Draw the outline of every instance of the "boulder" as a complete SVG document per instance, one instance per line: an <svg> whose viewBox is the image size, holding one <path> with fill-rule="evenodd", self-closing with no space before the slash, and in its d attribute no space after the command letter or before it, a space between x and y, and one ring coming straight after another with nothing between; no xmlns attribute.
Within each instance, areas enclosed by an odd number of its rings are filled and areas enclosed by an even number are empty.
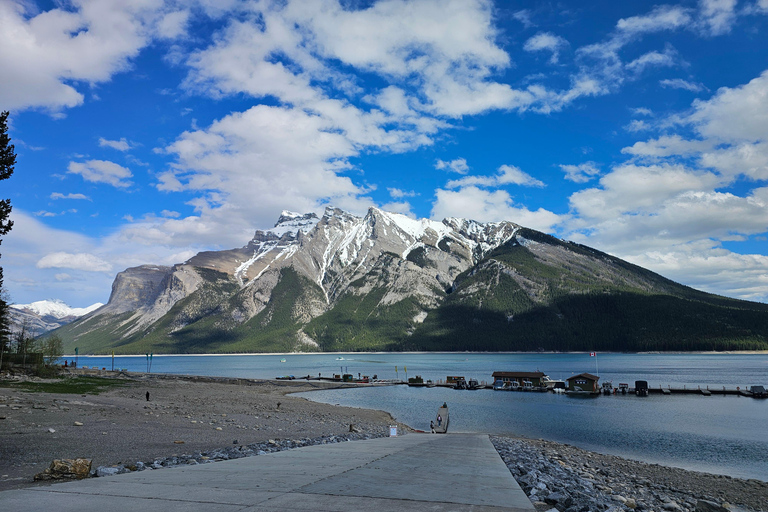
<svg viewBox="0 0 768 512"><path fill-rule="evenodd" d="M91 459L79 458L75 459L59 459L53 460L49 468L42 472L35 475L33 480L37 481L77 479L82 479L88 477L90 473L92 461Z"/></svg>

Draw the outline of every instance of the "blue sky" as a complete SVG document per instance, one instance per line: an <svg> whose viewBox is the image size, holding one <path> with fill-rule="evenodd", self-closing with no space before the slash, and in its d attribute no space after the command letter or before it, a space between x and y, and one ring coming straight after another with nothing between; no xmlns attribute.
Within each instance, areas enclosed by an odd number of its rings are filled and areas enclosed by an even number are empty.
<svg viewBox="0 0 768 512"><path fill-rule="evenodd" d="M481 221L508 220L603 250L696 288L733 297L767 302L768 291L768 0L705 0L674 3L632 2L497 2L464 0L382 1L90 0L51 2L0 0L0 110L11 110L10 131L18 155L15 175L0 185L0 195L12 199L14 228L0 246L7 293L14 304L56 297L77 308L108 300L114 274L136 264L178 264L199 251L245 246L255 229L271 227L282 210L321 212L329 204L363 215L370 206L426 218L465 217Z"/></svg>

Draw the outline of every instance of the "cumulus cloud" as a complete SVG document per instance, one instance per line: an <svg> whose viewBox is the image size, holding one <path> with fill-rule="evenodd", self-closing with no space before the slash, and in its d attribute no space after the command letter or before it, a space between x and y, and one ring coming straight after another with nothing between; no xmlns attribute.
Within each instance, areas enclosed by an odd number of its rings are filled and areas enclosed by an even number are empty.
<svg viewBox="0 0 768 512"><path fill-rule="evenodd" d="M768 274L765 270L765 255L739 254L724 248L724 242L737 243L764 235L768 230L768 188L764 185L768 175L768 71L743 85L720 89L709 99L695 100L688 112L672 115L659 123L659 127L687 129L696 136L687 138L679 134L662 135L656 138L637 142L621 151L632 157L631 161L616 165L600 179L598 186L576 192L570 196L572 215L566 223L567 237L608 251L679 281L712 291L755 300L768 300ZM734 183L740 183L740 187L729 189Z"/></svg>
<svg viewBox="0 0 768 512"><path fill-rule="evenodd" d="M100 258L92 254L86 253L77 253L55 252L46 255L37 262L36 266L41 269L50 268L64 268L92 272L108 272L112 270L112 265Z"/></svg>
<svg viewBox="0 0 768 512"><path fill-rule="evenodd" d="M148 44L157 32L157 22L162 19L164 6L160 3L149 0L126 2L119 0L105 0L100 2L80 1L46 11L35 12L28 2L0 2L0 60L3 64L3 72L0 76L0 104L12 110L41 107L55 111L79 105L83 102L84 96L78 85L106 82L115 74L129 69L133 58Z"/></svg>
<svg viewBox="0 0 768 512"><path fill-rule="evenodd" d="M462 158L458 158L448 162L438 159L434 167L439 170L445 170L456 173L461 174L466 174L469 170L466 159Z"/></svg>
<svg viewBox="0 0 768 512"><path fill-rule="evenodd" d="M509 193L503 190L488 191L471 185L458 190L437 189L430 216L434 219L442 219L448 217L461 217L468 218L483 222L497 222L508 220L521 225L546 232L551 232L562 220L561 216L542 208L532 211L525 207L515 205Z"/></svg>
<svg viewBox="0 0 768 512"><path fill-rule="evenodd" d="M80 175L87 181L97 183L106 183L115 187L124 188L131 186L132 182L127 179L133 176L130 170L113 162L101 160L89 160L85 162L70 162L68 166L68 173Z"/></svg>

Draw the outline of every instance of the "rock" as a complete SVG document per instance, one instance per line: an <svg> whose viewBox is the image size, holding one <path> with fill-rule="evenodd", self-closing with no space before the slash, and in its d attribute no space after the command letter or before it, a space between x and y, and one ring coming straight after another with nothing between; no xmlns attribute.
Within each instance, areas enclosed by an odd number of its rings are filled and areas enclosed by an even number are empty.
<svg viewBox="0 0 768 512"><path fill-rule="evenodd" d="M563 508L567 508L573 503L573 499L567 493L561 492L553 492L546 496L544 499L545 502L552 505L559 505Z"/></svg>
<svg viewBox="0 0 768 512"><path fill-rule="evenodd" d="M55 433L56 431L56 430L52 428L48 428L48 432L51 433Z"/></svg>
<svg viewBox="0 0 768 512"><path fill-rule="evenodd" d="M637 508L637 503L635 499L631 498L627 498L625 503L623 504L627 507L631 509L633 509Z"/></svg>
<svg viewBox="0 0 768 512"><path fill-rule="evenodd" d="M75 426L83 426L83 423L78 421L76 421L72 424Z"/></svg>
<svg viewBox="0 0 768 512"><path fill-rule="evenodd" d="M695 507L695 512L729 512L728 509L714 502L706 500L697 500Z"/></svg>
<svg viewBox="0 0 768 512"><path fill-rule="evenodd" d="M101 466L96 469L95 476L98 477L104 477L111 476L119 474L120 470L116 467L111 467Z"/></svg>
<svg viewBox="0 0 768 512"><path fill-rule="evenodd" d="M86 478L90 474L92 459L78 458L76 459L59 459L53 460L49 468L42 472L35 475L33 480L37 481L41 480L45 481L50 480L79 479Z"/></svg>
<svg viewBox="0 0 768 512"><path fill-rule="evenodd" d="M672 512L676 512L681 510L680 506L675 502L674 501L665 502L662 506L663 509Z"/></svg>
<svg viewBox="0 0 768 512"><path fill-rule="evenodd" d="M186 443L182 440L174 440L174 444L183 444Z"/></svg>

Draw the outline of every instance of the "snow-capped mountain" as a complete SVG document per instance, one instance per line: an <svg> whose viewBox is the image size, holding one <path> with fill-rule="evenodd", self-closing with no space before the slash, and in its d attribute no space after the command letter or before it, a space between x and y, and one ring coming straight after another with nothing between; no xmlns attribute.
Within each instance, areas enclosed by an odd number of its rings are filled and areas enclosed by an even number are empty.
<svg viewBox="0 0 768 512"><path fill-rule="evenodd" d="M147 265L127 269L116 276L108 304L57 331L67 343L84 351L133 353L256 352L367 350L599 350L610 344L626 351L638 346L650 351L669 334L669 307L696 316L688 328L721 341L735 331L768 347L768 306L717 297L684 287L653 273L596 250L546 235L510 222L484 223L454 217L439 221L411 218L372 207L363 218L335 208L327 208L321 217L284 211L273 228L256 231L248 245L237 249L203 252L173 267ZM732 308L748 311L741 320L730 313Z"/></svg>
<svg viewBox="0 0 768 512"><path fill-rule="evenodd" d="M36 301L29 304L12 304L9 309L11 321L11 333L19 332L23 327L30 336L36 337L48 331L58 328L103 306L103 303L97 303L85 308L72 308L59 299Z"/></svg>
<svg viewBox="0 0 768 512"><path fill-rule="evenodd" d="M45 300L33 302L29 304L14 304L10 306L15 309L22 310L36 314L42 317L50 316L59 319L64 319L70 317L79 317L94 311L104 305L101 303L97 303L85 308L74 308L69 306L61 300L54 299L52 300Z"/></svg>

